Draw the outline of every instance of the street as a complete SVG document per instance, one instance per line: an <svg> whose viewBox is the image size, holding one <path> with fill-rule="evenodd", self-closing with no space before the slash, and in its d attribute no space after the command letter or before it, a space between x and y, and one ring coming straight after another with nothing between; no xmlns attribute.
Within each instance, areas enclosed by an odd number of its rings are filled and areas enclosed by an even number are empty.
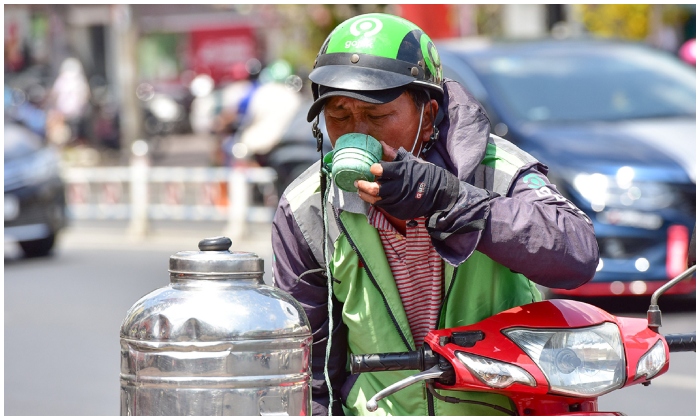
<svg viewBox="0 0 700 420"><path fill-rule="evenodd" d="M61 238L52 258L16 259L11 246L5 246L5 415L119 415L119 327L129 307L148 292L167 285L169 256L179 251L196 250L199 239L222 234L223 223L175 223L154 226L154 233L145 240L129 239L119 222L74 222ZM600 398L600 410L619 411L629 415L696 415L695 353L673 353L669 372L653 382L650 387L637 386L613 392ZM265 260L265 282L270 282L269 224L253 226L244 241L234 242L232 250L255 252ZM664 313L662 333L696 331L694 307L671 310L678 305L662 298L659 305ZM631 316L646 317L643 310L634 312Z"/></svg>
<svg viewBox="0 0 700 420"><path fill-rule="evenodd" d="M20 260L8 260L8 243L5 253L5 415L119 415L119 376L120 362L119 329L128 309L142 296L169 283L168 263L170 255L180 251L197 250L199 239L221 235L223 224L211 223L189 223L189 229L180 227L168 228L168 234L155 234L146 241L131 240L124 233L121 224L75 222L66 231L52 257ZM231 249L254 252L265 259L265 281L270 282L269 224L251 230L244 243L234 243Z"/></svg>

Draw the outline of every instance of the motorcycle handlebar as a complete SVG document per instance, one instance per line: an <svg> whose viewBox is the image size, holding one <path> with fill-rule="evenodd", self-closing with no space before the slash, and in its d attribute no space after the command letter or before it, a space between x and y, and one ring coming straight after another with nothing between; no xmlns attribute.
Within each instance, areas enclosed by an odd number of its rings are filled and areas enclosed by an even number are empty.
<svg viewBox="0 0 700 420"><path fill-rule="evenodd" d="M414 351L395 353L372 354L356 355L351 355L351 373L354 374L366 372L386 371L407 370L423 370L423 355L421 350Z"/></svg>
<svg viewBox="0 0 700 420"><path fill-rule="evenodd" d="M680 334L673 334L665 335L664 338L666 339L670 352L679 352L696 351L696 333L692 333L684 334L678 333Z"/></svg>

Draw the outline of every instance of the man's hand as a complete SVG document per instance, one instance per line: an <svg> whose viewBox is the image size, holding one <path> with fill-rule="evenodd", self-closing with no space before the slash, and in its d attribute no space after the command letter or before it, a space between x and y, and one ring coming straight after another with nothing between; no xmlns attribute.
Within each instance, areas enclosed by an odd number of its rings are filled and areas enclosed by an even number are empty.
<svg viewBox="0 0 700 420"><path fill-rule="evenodd" d="M455 203L459 190L459 182L457 178L446 170L433 164L413 159L406 151L398 154L392 162L382 162L371 165L370 171L376 178L376 182L356 181L359 195L363 200L385 210L390 215L402 220L408 220L423 216L429 216L438 211L449 210Z"/></svg>
<svg viewBox="0 0 700 420"><path fill-rule="evenodd" d="M375 204L380 199L379 194L380 185L376 182L371 182L363 180L357 180L354 185L357 187L359 196L365 201L371 204ZM383 169L380 163L376 163L370 166L370 172L374 175L376 179L383 174Z"/></svg>

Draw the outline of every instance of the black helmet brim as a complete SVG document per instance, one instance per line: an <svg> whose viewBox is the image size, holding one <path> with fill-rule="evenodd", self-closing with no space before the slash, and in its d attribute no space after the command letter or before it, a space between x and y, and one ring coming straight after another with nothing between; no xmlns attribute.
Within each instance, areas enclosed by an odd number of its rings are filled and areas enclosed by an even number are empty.
<svg viewBox="0 0 700 420"><path fill-rule="evenodd" d="M350 91L341 89L331 88L324 85L319 87L319 96L311 106L307 115L307 121L310 122L320 113L326 101L333 97L341 96L355 99L374 104L383 104L391 102L396 99L406 90L407 86L401 86L390 89L376 90L360 90Z"/></svg>
<svg viewBox="0 0 700 420"><path fill-rule="evenodd" d="M398 74L394 72L375 68L365 67L357 65L328 65L314 69L310 74L309 79L316 84L338 89L362 91L363 90L384 90L406 85L416 80L416 78L409 75Z"/></svg>

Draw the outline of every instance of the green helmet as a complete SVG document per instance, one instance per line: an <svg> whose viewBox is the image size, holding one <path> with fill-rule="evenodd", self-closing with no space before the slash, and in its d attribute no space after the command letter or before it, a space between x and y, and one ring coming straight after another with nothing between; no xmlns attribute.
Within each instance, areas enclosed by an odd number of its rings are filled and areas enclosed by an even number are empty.
<svg viewBox="0 0 700 420"><path fill-rule="evenodd" d="M398 97L408 85L427 89L432 98L442 99L442 69L440 59L435 45L425 32L414 24L402 18L388 14L372 13L357 16L349 19L338 25L326 39L318 54L309 78L312 82L312 90L315 103L311 107L307 118L310 122L321 110L326 99L332 96L347 96L373 103L385 103Z"/></svg>

